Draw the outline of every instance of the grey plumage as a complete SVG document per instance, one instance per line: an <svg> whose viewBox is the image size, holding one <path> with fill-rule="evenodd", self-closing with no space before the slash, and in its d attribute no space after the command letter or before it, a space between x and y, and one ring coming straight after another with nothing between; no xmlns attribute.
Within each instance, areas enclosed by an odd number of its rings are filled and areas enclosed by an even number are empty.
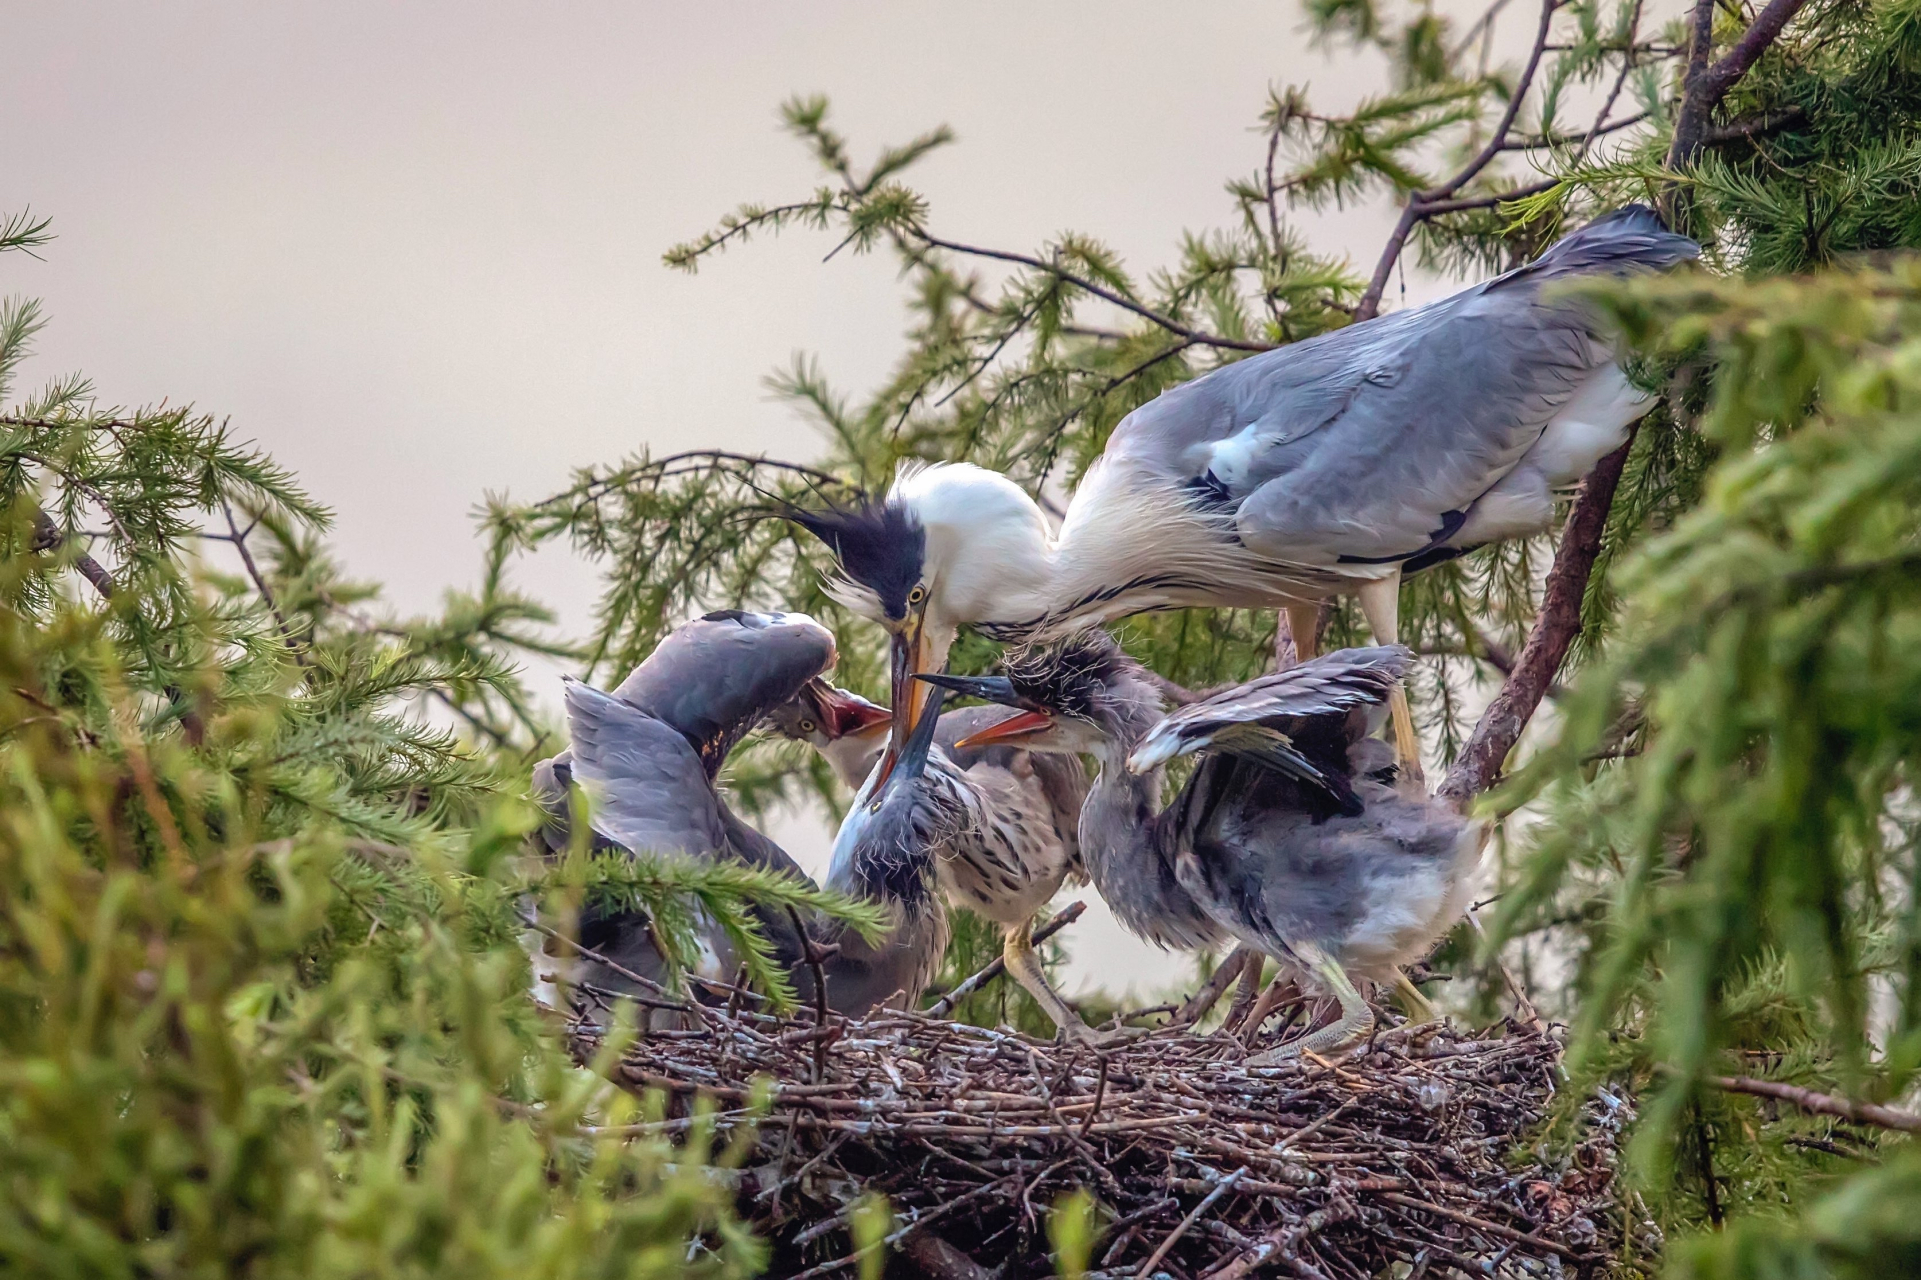
<svg viewBox="0 0 1921 1280"><path fill-rule="evenodd" d="M1344 1042L1369 1015L1348 975L1391 981L1459 917L1479 845L1474 827L1442 803L1401 793L1370 776L1384 763L1367 733L1373 715L1411 657L1402 647L1342 651L1222 693L1161 720L1158 694L1140 667L1097 631L1013 663L1004 681L932 676L931 681L1024 708L1048 722L1025 739L1038 749L1093 750L1103 765L1083 813L1082 844L1092 881L1125 925L1162 944L1197 946L1230 936L1273 957L1310 986L1339 996L1345 1017L1337 1027L1300 1043L1321 1050ZM1162 762L1183 748L1203 754L1202 762L1167 810L1153 812ZM1238 749L1236 733L1252 727L1282 740L1301 767L1282 767ZM1140 769L1131 787L1111 776L1130 753Z"/></svg>
<svg viewBox="0 0 1921 1280"><path fill-rule="evenodd" d="M942 824L904 824L911 838L938 852L932 863L941 893L948 903L970 910L1001 926L1009 941L1009 969L1071 1034L1080 1034L1081 1024L1039 973L1038 961L1028 954L1025 936L1034 916L1066 883L1086 881L1079 851L1078 822L1088 786L1085 772L1073 758L995 745L969 746L965 739L1001 718L995 708L970 706L937 717L923 787L941 804ZM816 679L793 702L771 713L767 722L777 732L808 743L827 759L845 784L861 789L883 754L882 710L853 695ZM849 723L849 705L871 707L855 733L836 733L834 726Z"/></svg>
<svg viewBox="0 0 1921 1280"><path fill-rule="evenodd" d="M839 828L825 884L830 890L883 903L892 917L891 935L881 946L870 946L850 930L837 936L838 953L827 983L830 1002L841 1011L859 1015L894 997L912 1002L931 979L950 936L946 914L938 889L936 863L947 840L972 822L967 791L958 781L958 772L932 749L932 741L939 714L940 698L931 699L895 767L884 779L876 770L863 785Z"/></svg>
<svg viewBox="0 0 1921 1280"><path fill-rule="evenodd" d="M593 844L598 847L671 856L726 858L805 879L804 873L778 845L733 813L714 782L729 750L772 710L792 703L836 658L832 635L806 616L724 611L677 628L612 694L570 680L563 688L571 745L534 768L534 794L551 816L541 838L551 853L568 847L569 789L578 782L590 793ZM862 1012L873 1003L864 993L880 972L924 969L938 960L945 933L922 928L899 931L874 945L849 932L824 963L830 1003L843 1012ZM579 921L581 943L622 968L659 982L665 968L648 921L637 915L588 907ZM803 963L802 939L786 911L754 910L759 925L804 996L812 993L812 968ZM735 964L723 932L708 927L701 931L709 976L732 977ZM591 959L576 968L576 979L605 990L627 993L633 986L613 967ZM852 887L871 882L887 891L885 868L857 868Z"/></svg>
<svg viewBox="0 0 1921 1280"><path fill-rule="evenodd" d="M1124 419L1106 445L1107 466L1138 467L1220 506L1240 541L1259 557L1339 572L1340 564L1410 559L1529 531L1515 526L1522 516L1544 528L1552 510L1549 488L1574 483L1617 439L1646 397L1612 400L1626 389L1615 349L1592 308L1546 288L1574 278L1658 269L1698 255L1696 242L1666 230L1652 211L1638 205L1599 219L1555 244L1532 263L1438 301L1253 356L1166 392ZM1548 438L1564 410L1613 409L1561 427ZM1566 440L1568 428L1592 428L1590 440Z"/></svg>

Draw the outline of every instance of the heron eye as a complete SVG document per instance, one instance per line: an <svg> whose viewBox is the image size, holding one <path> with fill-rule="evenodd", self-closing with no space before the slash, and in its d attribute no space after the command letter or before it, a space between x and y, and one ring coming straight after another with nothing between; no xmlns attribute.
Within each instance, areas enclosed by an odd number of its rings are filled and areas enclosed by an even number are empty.
<svg viewBox="0 0 1921 1280"><path fill-rule="evenodd" d="M916 585L911 589L906 598L909 606L917 606L925 600L927 595L926 588L922 585Z"/></svg>
<svg viewBox="0 0 1921 1280"><path fill-rule="evenodd" d="M815 722L810 719L802 719L799 723L799 729L803 734L808 733L812 733L816 727Z"/></svg>

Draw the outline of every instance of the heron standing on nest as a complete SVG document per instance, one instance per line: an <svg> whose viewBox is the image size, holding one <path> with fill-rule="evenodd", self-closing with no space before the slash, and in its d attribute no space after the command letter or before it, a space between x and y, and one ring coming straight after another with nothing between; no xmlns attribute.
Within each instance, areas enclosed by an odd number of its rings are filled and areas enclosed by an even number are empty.
<svg viewBox="0 0 1921 1280"><path fill-rule="evenodd" d="M551 854L569 847L569 791L577 780L590 789L592 837L597 846L651 854L725 859L808 878L782 849L731 811L717 785L718 772L733 747L773 709L789 703L836 660L833 634L805 615L726 611L710 614L679 627L611 694L570 679L563 688L571 745L534 768L533 792L551 816L540 837ZM615 993L634 994L621 969L658 982L668 975L649 920L633 913L607 913L589 906L579 919L580 943L597 955L578 968L586 984ZM844 964L831 954L826 965L830 1001L842 1012L862 1012L866 1006L841 1008L839 996L858 1002L866 978L888 964L911 970L939 960L907 954L926 939L900 934L872 947L850 934L843 942L853 954ZM773 945L776 958L804 988L811 980L803 941L788 913L755 910L757 923ZM724 980L735 972L725 937L718 929L702 929L703 975ZM861 709L828 685L816 705L820 714L858 718Z"/></svg>
<svg viewBox="0 0 1921 1280"><path fill-rule="evenodd" d="M1187 607L1283 607L1303 658L1312 656L1320 601L1354 592L1378 644L1398 641L1398 586L1402 575L1488 543L1541 533L1551 525L1555 491L1577 483L1652 403L1632 382L1593 308L1549 292L1559 282L1662 268L1699 254L1696 242L1667 230L1652 209L1636 205L1589 223L1525 266L1441 300L1262 353L1172 389L1123 419L1074 493L1057 534L1036 501L1003 475L965 464L904 467L886 499L858 509L788 513L836 551L843 579L834 588L849 606L887 627L893 638L895 741L917 710L912 675L941 670L959 626L970 624L995 638L1045 641L1141 611ZM1398 683L1390 696L1398 763L1411 788L1420 780L1419 740Z"/></svg>
<svg viewBox="0 0 1921 1280"><path fill-rule="evenodd" d="M1002 718L997 708L970 707L940 715L931 728L929 757L918 766L925 774L914 788L938 796L952 820L940 826L911 827L903 838L933 840L937 851L933 864L946 902L971 910L1002 928L1005 968L1034 998L1065 1036L1088 1041L1102 1040L1049 983L1031 937L1035 917L1067 881L1084 881L1077 826L1088 783L1078 763L1057 755L991 745L963 746L964 738ZM847 819L853 823L871 801L860 798L885 790L894 780L875 767L884 749L889 712L822 680L814 680L792 702L772 713L768 722L778 732L808 743L825 757L842 781L861 790Z"/></svg>
<svg viewBox="0 0 1921 1280"><path fill-rule="evenodd" d="M1373 1015L1352 980L1362 976L1409 992L1417 1010L1428 1006L1398 968L1423 954L1461 917L1480 846L1477 830L1443 802L1409 796L1374 779L1391 767L1383 745L1369 740L1370 722L1412 657L1401 646L1336 652L1226 691L1161 718L1158 695L1143 669L1099 631L1017 661L1003 677L922 676L927 682L1015 707L1017 712L971 740L1095 754L1102 767L1083 811L1082 848L1093 882L1125 925L1162 945L1202 946L1225 934L1275 959L1291 977L1338 1000L1340 1020L1256 1059L1257 1063L1339 1047L1369 1033ZM1203 759L1172 805L1155 812L1165 762L1190 753Z"/></svg>

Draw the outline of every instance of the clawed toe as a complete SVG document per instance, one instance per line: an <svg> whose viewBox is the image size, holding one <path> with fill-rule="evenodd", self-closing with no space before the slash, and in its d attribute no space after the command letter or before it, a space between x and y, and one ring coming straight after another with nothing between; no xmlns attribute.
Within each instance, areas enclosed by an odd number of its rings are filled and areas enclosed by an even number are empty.
<svg viewBox="0 0 1921 1280"><path fill-rule="evenodd" d="M1122 1047L1151 1034L1152 1028L1124 1026L1103 1031L1090 1027L1083 1023L1078 1023L1060 1027L1060 1038L1065 1042L1097 1050L1103 1050Z"/></svg>

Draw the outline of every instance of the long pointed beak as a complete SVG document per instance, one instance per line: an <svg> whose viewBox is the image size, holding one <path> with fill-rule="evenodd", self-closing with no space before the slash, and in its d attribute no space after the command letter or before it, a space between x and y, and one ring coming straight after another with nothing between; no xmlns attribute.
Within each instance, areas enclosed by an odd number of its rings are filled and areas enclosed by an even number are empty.
<svg viewBox="0 0 1921 1280"><path fill-rule="evenodd" d="M1054 727L1054 720L1045 713L1031 710L1020 710L1003 720L964 737L955 743L955 749L960 750L998 744L1014 743L1046 732Z"/></svg>
<svg viewBox="0 0 1921 1280"><path fill-rule="evenodd" d="M921 674L918 680L965 696L971 696L986 701L1012 706L1022 705L1009 678L1002 676L957 676L942 674Z"/></svg>
<svg viewBox="0 0 1921 1280"><path fill-rule="evenodd" d="M922 775L930 756L944 694L936 689L927 700L920 718L899 754L897 764L874 789L869 808L875 811L880 810L893 790L911 785Z"/></svg>
<svg viewBox="0 0 1921 1280"><path fill-rule="evenodd" d="M891 738L879 764L876 794L883 788L899 763L902 749L919 721L919 713L928 693L927 687L914 678L924 670L926 659L923 615L912 613L892 638L891 663Z"/></svg>
<svg viewBox="0 0 1921 1280"><path fill-rule="evenodd" d="M814 695L830 738L867 737L883 731L891 724L892 716L889 709L875 704L857 695L820 681Z"/></svg>

